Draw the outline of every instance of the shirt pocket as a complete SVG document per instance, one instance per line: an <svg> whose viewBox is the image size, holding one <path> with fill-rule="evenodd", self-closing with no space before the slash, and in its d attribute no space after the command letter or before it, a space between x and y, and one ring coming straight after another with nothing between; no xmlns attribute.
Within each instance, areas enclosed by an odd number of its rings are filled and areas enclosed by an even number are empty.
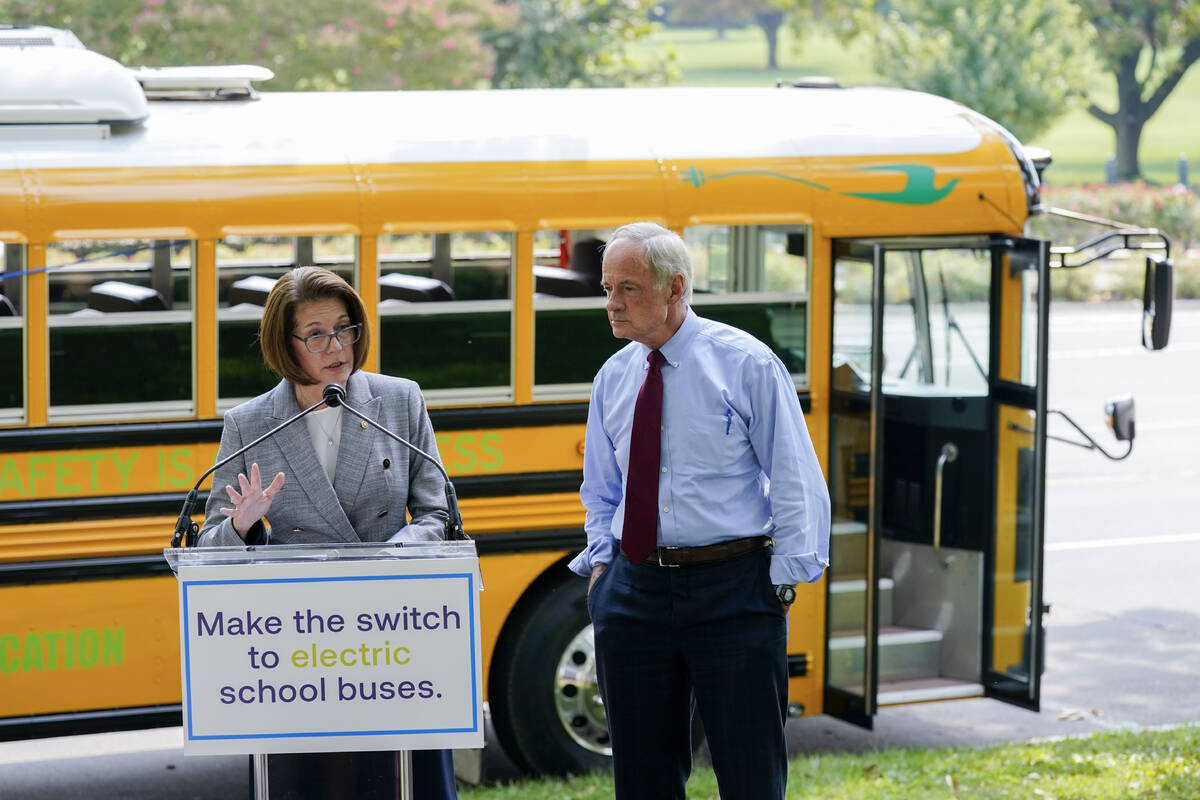
<svg viewBox="0 0 1200 800"><path fill-rule="evenodd" d="M746 425L738 414L731 412L724 414L697 414L690 419L686 427L687 435L679 458L674 459L676 469L687 474L701 475L711 473L726 475L738 470L750 453Z"/></svg>

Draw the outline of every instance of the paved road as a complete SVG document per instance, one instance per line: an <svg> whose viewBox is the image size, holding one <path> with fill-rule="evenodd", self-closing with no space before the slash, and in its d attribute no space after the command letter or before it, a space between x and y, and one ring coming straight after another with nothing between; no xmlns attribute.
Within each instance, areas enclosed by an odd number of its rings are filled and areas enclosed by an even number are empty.
<svg viewBox="0 0 1200 800"><path fill-rule="evenodd" d="M1200 684L1195 679L1200 647L1200 462L1200 303L1179 303L1169 350L1150 354L1138 346L1139 310L1131 306L1112 308L1056 307L1051 320L1051 406L1069 411L1100 442L1111 441L1100 411L1107 397L1132 390L1138 401L1137 445L1128 460L1112 464L1097 454L1053 443L1048 458L1046 597L1053 610L1047 621L1047 657L1041 713L1032 713L985 699L881 710L870 733L825 716L789 722L792 753L907 746L976 745L1096 731L1124 725L1150 726L1200 720ZM246 796L247 774L245 758L182 758L179 729L158 730L0 744L0 798L71 800L75 798L225 798ZM513 774L499 754L486 762L494 774ZM1070 434L1066 425L1055 421L1051 433Z"/></svg>

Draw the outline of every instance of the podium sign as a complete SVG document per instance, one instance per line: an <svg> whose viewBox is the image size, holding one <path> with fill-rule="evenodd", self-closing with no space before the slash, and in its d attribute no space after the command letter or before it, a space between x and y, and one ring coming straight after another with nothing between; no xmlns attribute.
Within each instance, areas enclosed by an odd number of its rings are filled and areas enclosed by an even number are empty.
<svg viewBox="0 0 1200 800"><path fill-rule="evenodd" d="M315 545L167 550L166 555L178 576L185 755L470 748L483 747L478 562L472 541L390 545Z"/></svg>

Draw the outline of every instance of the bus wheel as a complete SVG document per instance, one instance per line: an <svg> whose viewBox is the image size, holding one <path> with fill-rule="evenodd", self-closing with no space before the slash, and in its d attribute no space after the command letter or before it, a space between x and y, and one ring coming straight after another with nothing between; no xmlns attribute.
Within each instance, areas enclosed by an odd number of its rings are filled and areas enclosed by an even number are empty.
<svg viewBox="0 0 1200 800"><path fill-rule="evenodd" d="M597 684L592 629L586 606L586 579L571 578L553 585L519 609L498 650L488 692L493 725L508 756L520 766L533 773L567 774L611 768L611 752L605 715Z"/></svg>

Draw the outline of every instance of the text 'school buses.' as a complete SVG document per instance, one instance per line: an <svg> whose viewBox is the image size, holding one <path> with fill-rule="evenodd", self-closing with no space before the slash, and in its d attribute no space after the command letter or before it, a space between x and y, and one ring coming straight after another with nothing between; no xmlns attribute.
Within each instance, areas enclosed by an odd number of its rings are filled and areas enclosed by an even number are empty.
<svg viewBox="0 0 1200 800"><path fill-rule="evenodd" d="M1157 231L1099 226L1084 250L1025 237L1049 154L1032 154L996 123L961 105L927 94L883 88L641 89L416 92L259 93L250 82L270 75L254 68L215 89L208 70L174 72L167 81L61 41L0 50L0 96L30 99L0 113L0 583L0 736L11 738L179 723L180 691L176 584L162 556L185 492L214 461L224 411L274 385L255 344L262 302L277 276L297 264L321 264L346 277L365 299L373 338L366 368L419 382L481 562L484 692L499 739L517 763L534 771L573 772L603 764L610 753L582 581L564 566L585 542L578 492L590 380L622 342L611 337L599 282L600 247L614 228L631 220L657 220L683 235L695 261L696 312L744 329L772 347L792 374L830 487L835 520L830 569L820 583L799 587L787 648L793 714L832 714L868 725L879 706L982 695L1037 709L1040 689L1049 269L1075 268L1115 250L1143 250L1148 272L1144 344L1165 347L1172 300L1169 242ZM1119 437L1131 433L1130 403L1109 406ZM38 91L76 102L37 104Z"/></svg>

